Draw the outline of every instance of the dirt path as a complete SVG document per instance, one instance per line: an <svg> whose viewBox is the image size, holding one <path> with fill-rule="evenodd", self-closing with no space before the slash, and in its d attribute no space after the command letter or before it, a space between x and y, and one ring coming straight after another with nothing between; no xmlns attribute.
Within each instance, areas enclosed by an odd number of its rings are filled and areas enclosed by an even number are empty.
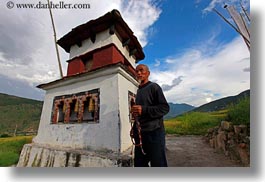
<svg viewBox="0 0 265 182"><path fill-rule="evenodd" d="M217 152L212 148L203 140L202 136L167 136L166 138L167 154L168 166L171 167L243 167L238 162L230 160L230 159L220 152Z"/></svg>

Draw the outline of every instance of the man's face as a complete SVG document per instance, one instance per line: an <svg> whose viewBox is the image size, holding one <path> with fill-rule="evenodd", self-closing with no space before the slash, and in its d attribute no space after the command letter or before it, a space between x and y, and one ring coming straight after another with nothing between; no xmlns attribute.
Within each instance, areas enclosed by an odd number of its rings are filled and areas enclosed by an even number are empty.
<svg viewBox="0 0 265 182"><path fill-rule="evenodd" d="M141 65L138 65L136 68L136 74L138 81L140 81L142 83L146 82L147 80L148 82L148 78L150 74L150 73L145 66Z"/></svg>

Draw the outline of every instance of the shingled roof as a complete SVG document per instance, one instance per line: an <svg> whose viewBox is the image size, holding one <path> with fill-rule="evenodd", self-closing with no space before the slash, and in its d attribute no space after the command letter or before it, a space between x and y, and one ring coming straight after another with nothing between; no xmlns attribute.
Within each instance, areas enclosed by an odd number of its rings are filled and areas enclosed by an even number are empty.
<svg viewBox="0 0 265 182"><path fill-rule="evenodd" d="M137 61L144 59L145 56L143 52L142 48L140 44L133 32L122 18L120 13L119 11L114 9L115 10L113 10L98 18L93 20L91 20L84 24L78 26L74 28L60 39L57 42L65 51L69 53L70 51L70 47L75 44L80 45L82 41L86 39L91 38L92 41L96 39L96 34L105 30L109 29L110 34L117 32L121 39L122 43L127 45L131 53L133 51Z"/></svg>

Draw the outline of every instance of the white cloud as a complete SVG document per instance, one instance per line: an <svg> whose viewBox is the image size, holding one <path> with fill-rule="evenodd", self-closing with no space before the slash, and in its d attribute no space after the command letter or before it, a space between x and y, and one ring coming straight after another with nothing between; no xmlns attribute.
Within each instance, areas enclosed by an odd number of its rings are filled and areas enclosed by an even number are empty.
<svg viewBox="0 0 265 182"><path fill-rule="evenodd" d="M212 101L212 98L211 97L207 97L206 100L207 104L208 103Z"/></svg>
<svg viewBox="0 0 265 182"><path fill-rule="evenodd" d="M168 101L176 103L187 103L196 106L202 105L210 100L215 100L222 97L239 94L240 92L250 88L250 73L245 71L250 65L249 52L241 37L238 37L226 45L222 45L221 48L215 48L220 51L212 53L206 52L205 53L198 48L194 48L186 51L183 55L179 55L173 59L172 57L169 65L166 58L163 64L161 61L162 66L168 68L166 70L164 67L162 71L157 68L151 69L151 80L156 80L161 85L167 85L175 79L180 77L182 81L176 86L171 88L170 90L166 89L165 92Z"/></svg>
<svg viewBox="0 0 265 182"><path fill-rule="evenodd" d="M155 61L157 67L152 68L151 79L156 81L161 85L167 85L169 90L165 92L168 101L179 103L187 103L197 106L204 103L208 100L239 93L245 89L249 88L249 53L240 37L226 45L218 47L214 46L216 34L213 34L212 37L202 44L185 51L183 54L170 56L164 59L160 59ZM52 81L59 78L58 66L53 39L53 33L49 13L47 9L7 9L4 1L0 1L0 73L12 79L25 81L31 86ZM101 16L115 8L119 10L124 18L143 46L148 43L148 33L153 32L148 30L159 17L161 13L159 6L155 1L147 0L138 1L128 0L124 1L120 0L103 1L91 0L85 2L91 5L90 9L66 10L52 10L56 27L58 39L75 27L97 17ZM68 54L59 47L64 74L66 74ZM65 3L84 3L83 0L66 0ZM22 3L38 3L40 0L34 0ZM213 47L217 51L218 52L212 52ZM59 2L59 0L53 0L53 2ZM162 67L163 71L158 69Z"/></svg>
<svg viewBox="0 0 265 182"><path fill-rule="evenodd" d="M158 5L154 2L156 1L145 0L137 1L133 0L129 0L127 1L123 1L126 3L123 3L121 9L121 13L125 20L132 29L139 40L143 47L147 44L147 38L148 28L158 19L161 12L161 10L156 6Z"/></svg>
<svg viewBox="0 0 265 182"><path fill-rule="evenodd" d="M155 61L155 65L153 66L157 67L160 66L160 62L157 58Z"/></svg>
<svg viewBox="0 0 265 182"><path fill-rule="evenodd" d="M181 77L183 76L178 76L180 77L175 78L172 82L171 84L164 84L161 86L164 91L166 91L170 90L181 83L182 81Z"/></svg>
<svg viewBox="0 0 265 182"><path fill-rule="evenodd" d="M212 11L213 8L217 8L217 9L224 6L226 3L227 5L234 4L239 5L240 3L244 6L242 7L249 8L250 4L249 5L250 0L212 0L209 4L203 11L205 13L210 12L208 11Z"/></svg>
<svg viewBox="0 0 265 182"><path fill-rule="evenodd" d="M49 82L60 78L57 59L55 51L55 46L53 40L53 33L50 16L48 9L19 9L15 8L11 9L6 8L6 2L1 1L0 6L0 35L1 39L0 44L0 73L12 79L16 79L26 81L30 86L34 85ZM123 17L144 47L147 43L148 29L158 18L161 12L161 11L154 2L149 0L137 1L130 0L126 1L118 0L103 1L93 0L88 1L78 0L67 0L63 3L90 3L90 9L70 9L66 10L60 9L52 9L54 19L57 33L57 40L65 34L69 32L73 28L105 14L113 9L118 9L121 13ZM62 48L59 47L64 75L66 74L67 66L66 60L68 60L69 56ZM46 3L46 1L33 0L29 1L13 1L16 3L33 3L38 4L39 2ZM53 0L52 3L57 3L61 0Z"/></svg>

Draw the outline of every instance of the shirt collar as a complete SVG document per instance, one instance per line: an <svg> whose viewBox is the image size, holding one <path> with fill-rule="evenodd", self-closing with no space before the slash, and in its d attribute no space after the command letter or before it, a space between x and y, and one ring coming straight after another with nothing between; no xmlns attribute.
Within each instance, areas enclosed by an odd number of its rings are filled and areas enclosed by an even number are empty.
<svg viewBox="0 0 265 182"><path fill-rule="evenodd" d="M150 84L152 82L150 81L149 81L143 85L139 85L139 89L143 88Z"/></svg>

